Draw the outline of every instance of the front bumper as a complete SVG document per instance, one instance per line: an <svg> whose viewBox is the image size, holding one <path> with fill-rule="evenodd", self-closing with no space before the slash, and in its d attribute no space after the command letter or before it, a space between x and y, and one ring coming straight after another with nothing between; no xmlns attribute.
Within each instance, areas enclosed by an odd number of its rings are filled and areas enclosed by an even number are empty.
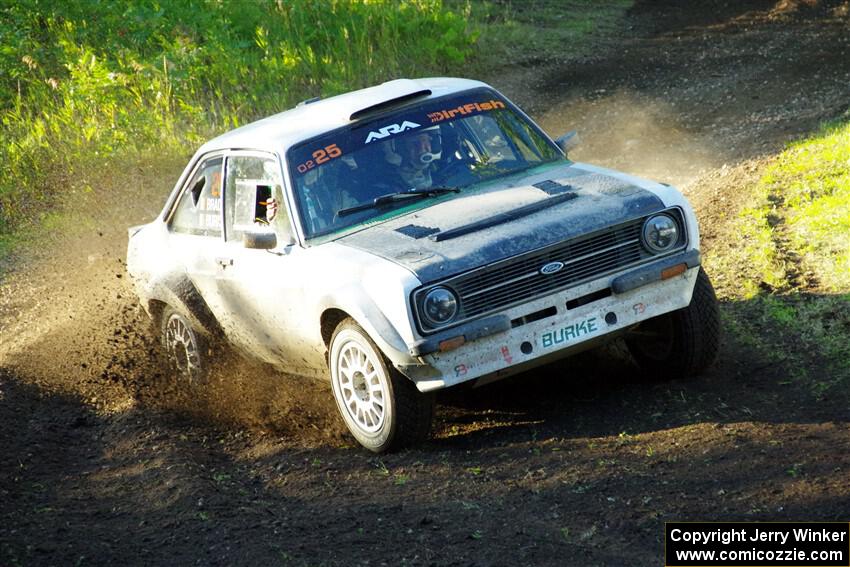
<svg viewBox="0 0 850 567"><path fill-rule="evenodd" d="M447 387L474 380L502 378L581 351L620 333L642 321L687 306L690 302L698 271L699 255L697 251L691 251L611 277L606 276L509 309L503 313L481 320L479 325L466 325L416 343L409 352L424 364L405 367L402 371L415 381L419 390L424 392ZM683 273L662 280L661 273L673 266L686 266Z"/></svg>

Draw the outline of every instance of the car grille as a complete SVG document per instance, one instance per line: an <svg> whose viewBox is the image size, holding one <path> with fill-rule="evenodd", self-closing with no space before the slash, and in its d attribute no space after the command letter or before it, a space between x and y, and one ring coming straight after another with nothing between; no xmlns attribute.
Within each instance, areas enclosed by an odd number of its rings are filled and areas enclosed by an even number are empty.
<svg viewBox="0 0 850 567"><path fill-rule="evenodd" d="M438 283L454 289L460 299L461 313L453 324L531 300L639 263L655 256L641 246L641 231L645 218L638 218L626 223L529 253L511 258ZM552 261L565 264L560 271L545 275L541 273L541 268ZM681 218L677 211L668 211L678 218L681 227ZM684 229L682 239L676 249L680 249L684 242ZM417 297L421 298L425 295L420 292Z"/></svg>

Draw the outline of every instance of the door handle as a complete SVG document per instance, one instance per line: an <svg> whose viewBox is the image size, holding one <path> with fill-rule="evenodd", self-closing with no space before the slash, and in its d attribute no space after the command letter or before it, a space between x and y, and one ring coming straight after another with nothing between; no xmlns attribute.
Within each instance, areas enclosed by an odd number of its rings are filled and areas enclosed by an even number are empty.
<svg viewBox="0 0 850 567"><path fill-rule="evenodd" d="M234 262L232 258L221 257L217 257L216 259L216 263L220 265L223 269L229 266L232 266Z"/></svg>

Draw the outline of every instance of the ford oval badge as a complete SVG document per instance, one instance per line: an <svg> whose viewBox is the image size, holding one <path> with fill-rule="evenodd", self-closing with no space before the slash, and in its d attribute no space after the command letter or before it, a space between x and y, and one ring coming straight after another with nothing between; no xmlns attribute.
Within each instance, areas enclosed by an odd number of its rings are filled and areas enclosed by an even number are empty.
<svg viewBox="0 0 850 567"><path fill-rule="evenodd" d="M559 261L555 261L546 264L539 270L541 274L545 275L549 275L554 274L558 272L563 269L564 263Z"/></svg>

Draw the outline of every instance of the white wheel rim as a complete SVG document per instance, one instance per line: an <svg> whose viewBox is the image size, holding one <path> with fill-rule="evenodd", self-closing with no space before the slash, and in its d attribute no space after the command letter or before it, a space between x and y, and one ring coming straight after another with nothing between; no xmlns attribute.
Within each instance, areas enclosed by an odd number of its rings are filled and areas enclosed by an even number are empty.
<svg viewBox="0 0 850 567"><path fill-rule="evenodd" d="M191 381L196 380L200 373L201 367L200 354L194 333L182 317L174 313L167 322L165 330L165 344L167 353L180 375Z"/></svg>
<svg viewBox="0 0 850 567"><path fill-rule="evenodd" d="M340 347L335 360L334 377L339 404L347 416L349 421L365 433L373 434L381 430L386 418L387 401L389 396L383 370L374 358L374 353L355 340L347 339Z"/></svg>

